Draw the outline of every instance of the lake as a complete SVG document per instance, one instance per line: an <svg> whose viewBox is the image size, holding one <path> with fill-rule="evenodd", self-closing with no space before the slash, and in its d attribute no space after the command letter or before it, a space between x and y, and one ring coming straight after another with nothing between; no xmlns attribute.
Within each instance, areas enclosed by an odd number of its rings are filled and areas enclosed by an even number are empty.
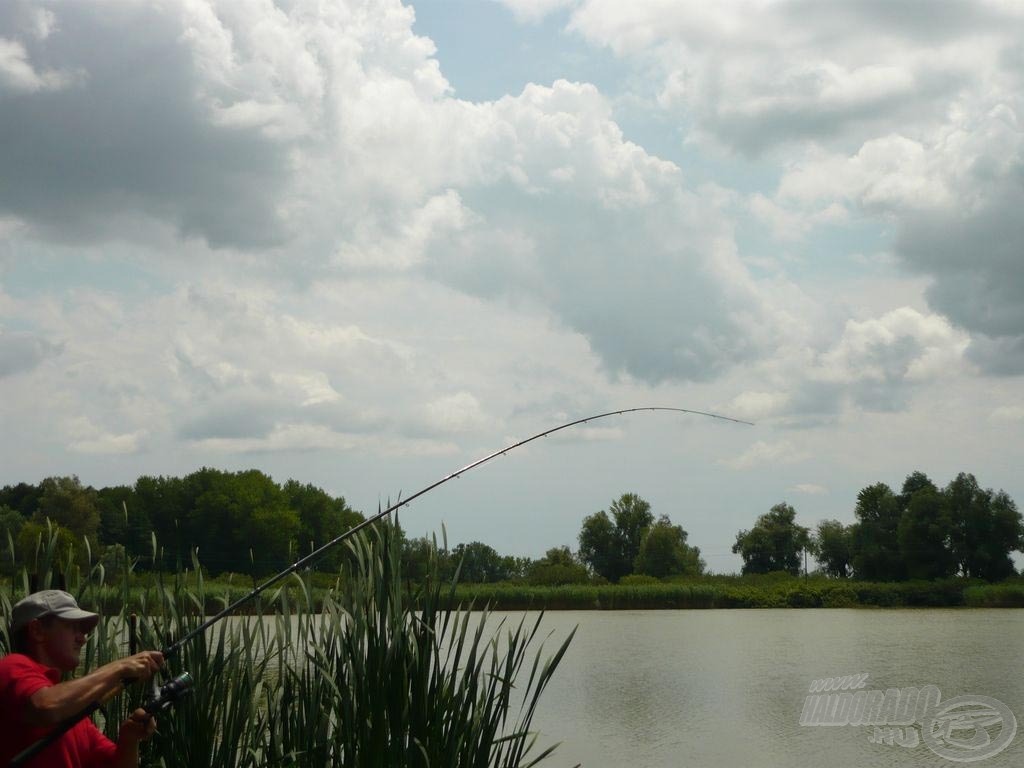
<svg viewBox="0 0 1024 768"><path fill-rule="evenodd" d="M976 765L985 768L1024 767L1024 610L912 609L882 610L805 610L571 611L546 613L542 627L553 633L548 645L553 649L578 624L578 632L543 699L534 722L545 743L562 742L555 754L541 765L562 768L581 764L587 768L696 766L702 768L819 768ZM924 741L923 726L894 729L862 725L801 725L801 715L813 681L851 675L868 675L858 681L864 691L935 686L941 693L941 708L953 697L966 697L946 713L960 727L946 732L929 718L935 752ZM999 753L990 755L1011 735L1014 715L1021 730ZM967 721L963 713L988 715L987 719Z"/></svg>

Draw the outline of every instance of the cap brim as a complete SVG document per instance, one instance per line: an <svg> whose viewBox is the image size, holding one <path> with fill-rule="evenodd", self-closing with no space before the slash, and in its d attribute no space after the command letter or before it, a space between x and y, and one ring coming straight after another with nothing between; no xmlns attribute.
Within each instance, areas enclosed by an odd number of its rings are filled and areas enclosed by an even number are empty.
<svg viewBox="0 0 1024 768"><path fill-rule="evenodd" d="M87 625L86 632L91 632L97 625L100 619L99 615L79 609L69 609L71 608L50 614L65 620L78 622Z"/></svg>

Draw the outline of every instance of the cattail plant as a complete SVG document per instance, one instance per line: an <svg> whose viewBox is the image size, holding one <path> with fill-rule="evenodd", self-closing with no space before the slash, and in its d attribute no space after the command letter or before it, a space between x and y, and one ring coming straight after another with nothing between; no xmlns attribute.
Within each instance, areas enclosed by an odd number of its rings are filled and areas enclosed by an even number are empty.
<svg viewBox="0 0 1024 768"><path fill-rule="evenodd" d="M539 748L533 722L539 700L572 639L571 633L545 656L541 628L542 614L512 622L456 603L456 581L442 579L436 548L425 578L415 588L401 577L401 543L393 525L376 525L346 541L347 554L333 588L315 595L310 573L293 574L285 585L259 596L249 615L226 618L184 646L169 665L172 675L188 669L195 681L193 692L160 720L158 732L144 750L143 761L148 766L204 766L230 768L277 766L376 768L528 768L548 757L555 747ZM108 608L82 656L86 670L126 654L129 610L140 613L140 648L161 648L200 625L211 601L201 566L194 554L191 568L172 574L135 575L128 563L119 575L120 590L106 583L110 575L87 554L82 577L67 585L85 609ZM106 719L100 723L113 738L121 721L147 694L135 685L106 705ZM23 583L0 589L0 612L6 629L11 607L30 583L23 567ZM41 542L35 570L52 567L53 543ZM119 591L121 607L112 612L109 605ZM228 605L228 595L212 600Z"/></svg>

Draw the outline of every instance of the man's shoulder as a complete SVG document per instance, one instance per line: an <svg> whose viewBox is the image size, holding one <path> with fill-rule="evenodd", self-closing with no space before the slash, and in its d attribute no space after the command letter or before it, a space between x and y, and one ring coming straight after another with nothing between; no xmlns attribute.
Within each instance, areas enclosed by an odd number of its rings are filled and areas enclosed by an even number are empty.
<svg viewBox="0 0 1024 768"><path fill-rule="evenodd" d="M44 666L27 655L15 652L12 652L0 658L0 669L17 668L36 668Z"/></svg>
<svg viewBox="0 0 1024 768"><path fill-rule="evenodd" d="M20 677L28 674L43 675L49 679L53 673L48 674L49 668L29 656L19 653L11 653L0 659L0 680L5 680L15 677Z"/></svg>

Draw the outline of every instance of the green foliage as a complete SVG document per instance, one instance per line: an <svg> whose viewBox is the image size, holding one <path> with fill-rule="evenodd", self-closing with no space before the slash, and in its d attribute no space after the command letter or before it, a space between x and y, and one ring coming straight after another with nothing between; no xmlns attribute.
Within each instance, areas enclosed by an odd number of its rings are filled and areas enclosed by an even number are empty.
<svg viewBox="0 0 1024 768"><path fill-rule="evenodd" d="M587 569L573 554L567 546L549 549L544 557L529 565L526 571L526 583L536 586L555 586L567 584L584 584L589 583L590 579Z"/></svg>
<svg viewBox="0 0 1024 768"><path fill-rule="evenodd" d="M660 578L678 575L698 575L703 572L705 563L700 559L700 549L687 544L688 533L680 526L672 524L669 518L663 514L656 523L648 528L643 537L634 568L635 573Z"/></svg>
<svg viewBox="0 0 1024 768"><path fill-rule="evenodd" d="M14 543L18 538L20 532L26 521L23 515L9 506L0 506L0 574L8 574L13 573L15 556Z"/></svg>
<svg viewBox="0 0 1024 768"><path fill-rule="evenodd" d="M299 553L303 555L333 540L363 520L363 516L349 507L343 497L333 497L324 491L310 484L302 484L294 480L290 480L281 486L287 505L298 514L299 521L298 542ZM340 551L327 552L320 564L321 568L335 570L340 566L344 554Z"/></svg>
<svg viewBox="0 0 1024 768"><path fill-rule="evenodd" d="M1024 523L1012 499L1004 493L981 489L973 475L961 473L945 489L952 524L951 551L962 575L993 581L1003 579L1015 573L1009 551L1024 549Z"/></svg>
<svg viewBox="0 0 1024 768"><path fill-rule="evenodd" d="M626 493L610 505L609 512L601 511L585 518L579 535L580 559L598 575L614 583L639 568L651 573L696 572L700 567L699 551L686 545L686 532L680 527L671 525L667 517L662 517L655 538L641 556L641 551L655 521L648 502L634 493Z"/></svg>
<svg viewBox="0 0 1024 768"><path fill-rule="evenodd" d="M899 580L906 578L906 568L900 549L898 530L901 514L898 500L889 487L883 483L877 483L861 490L858 495L855 512L858 521L853 529L854 551L853 566L857 579L888 581Z"/></svg>
<svg viewBox="0 0 1024 768"><path fill-rule="evenodd" d="M190 642L169 662L172 675L188 669L195 681L192 694L160 718L159 732L145 748L144 765L202 765L216 768L347 765L354 768L452 766L471 768L526 768L543 760L555 748L537 749L532 725L539 700L572 639L571 634L545 658L540 631L542 616L517 622L499 621L488 612L468 613L453 607L453 584L442 579L435 556L422 589L409 594L401 569L401 541L394 526L379 526L350 540L344 572L318 604L308 575L258 599L254 609L269 616L239 616L224 620ZM194 556L191 572L145 576L152 588L141 595L140 647L159 648L199 625L209 600L209 586ZM126 591L119 610L103 617L83 652L85 672L122 655L128 616ZM103 596L109 593L105 568L89 565L86 577L67 584L84 609L104 611ZM105 729L110 736L145 693L140 685L106 703ZM0 651L10 648L6 632L12 602L25 593L20 586L10 593L0 588ZM43 549L57 548L52 540Z"/></svg>
<svg viewBox="0 0 1024 768"><path fill-rule="evenodd" d="M503 581L520 576L519 563L516 558L501 555L492 547L477 540L468 544L458 544L452 552L451 559L457 568L459 580L468 583L482 583Z"/></svg>
<svg viewBox="0 0 1024 768"><path fill-rule="evenodd" d="M78 477L49 477L40 484L41 494L33 518L34 523L43 524L47 519L67 530L76 538L88 538L93 545L98 545L99 537L100 518L97 493L92 487L83 487Z"/></svg>
<svg viewBox="0 0 1024 768"><path fill-rule="evenodd" d="M906 502L898 526L898 540L906 574L911 579L938 579L953 576L957 569L954 557L950 548L953 532L952 520L948 506L942 494L930 484L921 487L909 494L905 492L901 497Z"/></svg>
<svg viewBox="0 0 1024 768"><path fill-rule="evenodd" d="M924 473L914 472L907 478L898 496L882 482L865 488L858 495L855 513L859 521L849 528L854 576L861 580L898 581L909 579L943 579L955 575L998 582L1015 574L1010 552L1024 549L1024 520L1010 497L1003 492L982 489L973 475L962 473L941 491Z"/></svg>
<svg viewBox="0 0 1024 768"><path fill-rule="evenodd" d="M746 574L784 571L795 575L801 571L801 552L809 549L811 541L808 529L795 523L795 508L783 502L772 507L768 513L761 515L751 530L739 532L732 550L744 559L742 572Z"/></svg>
<svg viewBox="0 0 1024 768"><path fill-rule="evenodd" d="M811 550L827 575L836 578L844 578L850 575L852 571L853 548L852 531L837 520L827 520L820 522L811 543Z"/></svg>

